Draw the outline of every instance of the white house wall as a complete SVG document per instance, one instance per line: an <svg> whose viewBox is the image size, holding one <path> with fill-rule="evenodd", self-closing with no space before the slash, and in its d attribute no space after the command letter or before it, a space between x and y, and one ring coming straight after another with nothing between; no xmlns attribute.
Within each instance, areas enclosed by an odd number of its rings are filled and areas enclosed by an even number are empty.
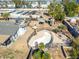
<svg viewBox="0 0 79 59"><path fill-rule="evenodd" d="M16 40L19 36L21 36L27 31L26 28L19 28L17 32L11 37L12 40Z"/></svg>
<svg viewBox="0 0 79 59"><path fill-rule="evenodd" d="M23 35L26 31L26 29L24 28L19 28L19 30L17 32L18 36L19 36Z"/></svg>

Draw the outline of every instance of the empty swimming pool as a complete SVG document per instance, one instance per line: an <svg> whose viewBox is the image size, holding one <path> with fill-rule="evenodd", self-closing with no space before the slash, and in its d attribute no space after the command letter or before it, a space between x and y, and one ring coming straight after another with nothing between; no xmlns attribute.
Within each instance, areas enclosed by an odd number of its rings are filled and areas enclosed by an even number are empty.
<svg viewBox="0 0 79 59"><path fill-rule="evenodd" d="M29 46L33 47L37 44L35 43L41 44L39 43L44 43L45 45L49 43L50 43L51 39L51 35L49 31L47 30L43 30L38 32L37 33L37 34L32 37L28 43Z"/></svg>

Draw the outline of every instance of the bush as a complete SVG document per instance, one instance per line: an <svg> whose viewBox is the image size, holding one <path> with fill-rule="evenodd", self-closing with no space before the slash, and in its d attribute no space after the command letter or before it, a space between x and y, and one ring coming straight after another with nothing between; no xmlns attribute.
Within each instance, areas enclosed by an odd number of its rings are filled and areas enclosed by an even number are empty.
<svg viewBox="0 0 79 59"><path fill-rule="evenodd" d="M66 27L66 26L62 24L63 25L58 26L58 28L62 30L67 28Z"/></svg>
<svg viewBox="0 0 79 59"><path fill-rule="evenodd" d="M56 33L61 31L57 28L52 30L52 31Z"/></svg>

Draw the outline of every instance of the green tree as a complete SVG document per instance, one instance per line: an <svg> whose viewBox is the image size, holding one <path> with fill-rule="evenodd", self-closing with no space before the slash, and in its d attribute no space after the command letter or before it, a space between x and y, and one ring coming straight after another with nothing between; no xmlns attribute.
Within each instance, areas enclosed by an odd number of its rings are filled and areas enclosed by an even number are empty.
<svg viewBox="0 0 79 59"><path fill-rule="evenodd" d="M70 2L75 2L76 4L76 0L62 0L63 3L66 4Z"/></svg>
<svg viewBox="0 0 79 59"><path fill-rule="evenodd" d="M40 43L39 45L39 49L40 49L44 50L45 46L44 43Z"/></svg>
<svg viewBox="0 0 79 59"><path fill-rule="evenodd" d="M77 4L77 6L75 10L75 11L79 16L79 4Z"/></svg>
<svg viewBox="0 0 79 59"><path fill-rule="evenodd" d="M73 51L72 55L73 53L72 58L77 59L78 55L77 56L78 52L76 49L73 49Z"/></svg>
<svg viewBox="0 0 79 59"><path fill-rule="evenodd" d="M73 40L72 45L73 48L72 55L71 57L75 59L77 59L79 56L79 38L77 38Z"/></svg>
<svg viewBox="0 0 79 59"><path fill-rule="evenodd" d="M54 19L62 21L60 20L63 20L65 18L65 14L64 9L62 4L59 4L55 2L56 3L52 3L48 6L49 10L49 14L53 17L54 17Z"/></svg>
<svg viewBox="0 0 79 59"><path fill-rule="evenodd" d="M45 52L42 56L42 59L51 59L51 57L49 53Z"/></svg>
<svg viewBox="0 0 79 59"><path fill-rule="evenodd" d="M33 55L33 59L51 59L51 57L49 53L47 52L42 52L39 50L37 51L35 51Z"/></svg>
<svg viewBox="0 0 79 59"><path fill-rule="evenodd" d="M66 16L72 17L76 15L76 11L77 5L75 2L69 2L65 4L64 5L64 10L66 14Z"/></svg>
<svg viewBox="0 0 79 59"><path fill-rule="evenodd" d="M50 59L51 57L49 53L45 51L44 50L45 46L44 43L40 43L39 45L39 49L35 51L34 50L33 59Z"/></svg>
<svg viewBox="0 0 79 59"><path fill-rule="evenodd" d="M41 59L42 57L41 58L41 54L40 50L36 51L35 50L33 57L33 59Z"/></svg>

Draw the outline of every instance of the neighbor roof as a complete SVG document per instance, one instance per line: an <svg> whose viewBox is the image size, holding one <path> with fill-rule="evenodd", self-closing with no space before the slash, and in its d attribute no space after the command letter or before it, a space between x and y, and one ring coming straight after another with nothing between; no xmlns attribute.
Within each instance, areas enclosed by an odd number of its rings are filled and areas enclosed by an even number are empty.
<svg viewBox="0 0 79 59"><path fill-rule="evenodd" d="M15 32L16 34L16 32L19 28L19 26L12 22L0 22L0 35L13 35Z"/></svg>

